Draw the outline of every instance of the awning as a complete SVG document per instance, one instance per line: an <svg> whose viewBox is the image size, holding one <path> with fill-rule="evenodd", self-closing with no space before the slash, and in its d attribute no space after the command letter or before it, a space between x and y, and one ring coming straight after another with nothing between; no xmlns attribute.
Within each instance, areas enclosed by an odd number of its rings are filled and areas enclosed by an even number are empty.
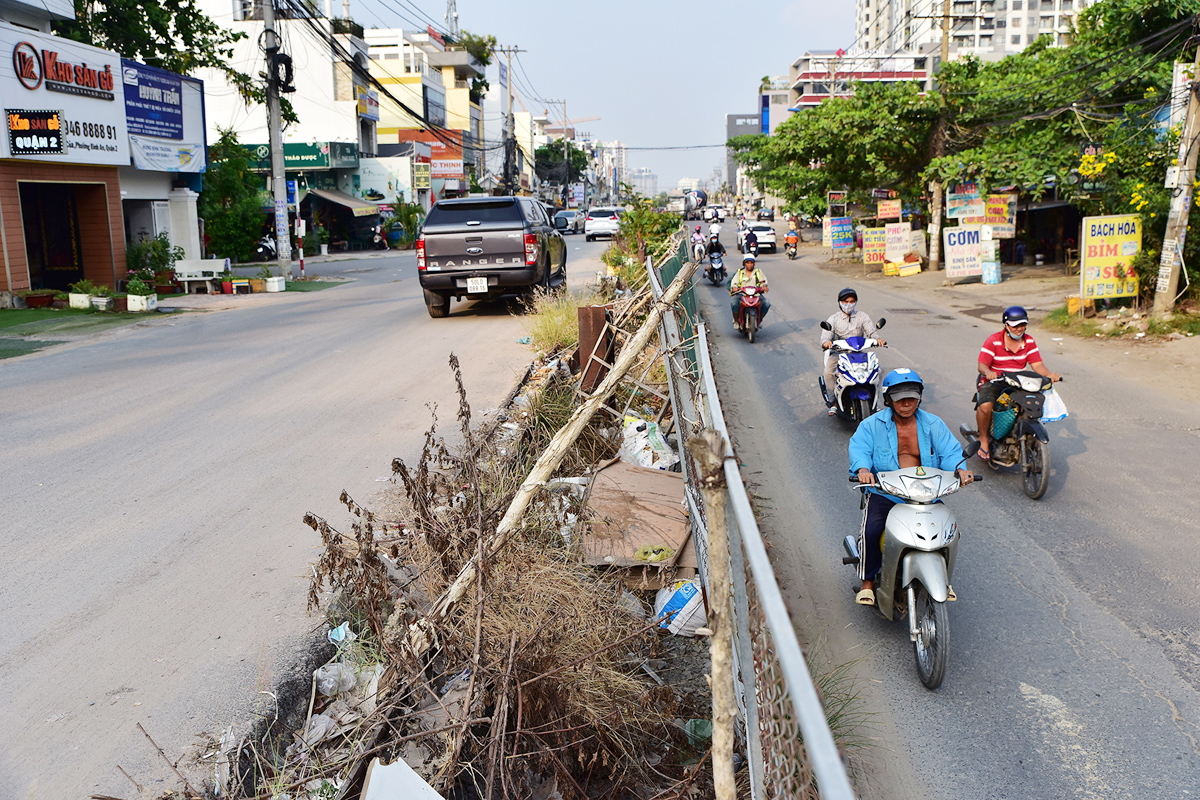
<svg viewBox="0 0 1200 800"><path fill-rule="evenodd" d="M376 204L354 197L339 191L311 188L309 193L327 201L336 203L350 209L355 217L360 217L378 214L379 210Z"/></svg>

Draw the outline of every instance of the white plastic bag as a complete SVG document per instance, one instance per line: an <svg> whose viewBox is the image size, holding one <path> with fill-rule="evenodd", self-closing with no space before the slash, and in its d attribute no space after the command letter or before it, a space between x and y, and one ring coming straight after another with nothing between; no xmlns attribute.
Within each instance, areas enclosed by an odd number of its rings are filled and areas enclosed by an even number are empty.
<svg viewBox="0 0 1200 800"><path fill-rule="evenodd" d="M678 458L665 440L658 425L631 415L624 418L623 441L618 455L622 461L643 467L667 470L678 462Z"/></svg>
<svg viewBox="0 0 1200 800"><path fill-rule="evenodd" d="M1061 397L1054 388L1050 388L1043 393L1045 398L1041 420L1042 423L1064 420L1068 415L1068 411Z"/></svg>
<svg viewBox="0 0 1200 800"><path fill-rule="evenodd" d="M358 682L358 674L356 669L341 663L334 663L323 666L317 670L314 675L318 692L324 696L331 697L354 689Z"/></svg>
<svg viewBox="0 0 1200 800"><path fill-rule="evenodd" d="M675 635L694 636L697 629L705 625L706 618L702 592L698 581L693 579L677 581L658 590L655 599L655 617L664 621L659 625Z"/></svg>

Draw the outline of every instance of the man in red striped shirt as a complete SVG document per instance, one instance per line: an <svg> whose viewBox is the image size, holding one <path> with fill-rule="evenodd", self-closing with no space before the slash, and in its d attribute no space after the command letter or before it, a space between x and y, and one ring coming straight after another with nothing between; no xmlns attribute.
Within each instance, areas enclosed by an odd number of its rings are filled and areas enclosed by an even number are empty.
<svg viewBox="0 0 1200 800"><path fill-rule="evenodd" d="M1003 384L991 383L1003 372L1015 372L1031 370L1054 381L1060 380L1060 376L1051 372L1044 366L1037 346L1032 337L1027 335L1028 315L1023 307L1013 306L1004 310L1002 317L1004 329L988 337L982 346L977 365L980 376L976 404L977 429L981 446L979 457L985 461L990 459L990 436L994 403L1004 389Z"/></svg>

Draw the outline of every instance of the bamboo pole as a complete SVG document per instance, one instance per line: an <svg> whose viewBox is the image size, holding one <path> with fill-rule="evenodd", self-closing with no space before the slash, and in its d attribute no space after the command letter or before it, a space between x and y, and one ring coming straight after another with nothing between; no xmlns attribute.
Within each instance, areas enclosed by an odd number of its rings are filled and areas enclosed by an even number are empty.
<svg viewBox="0 0 1200 800"><path fill-rule="evenodd" d="M643 324L625 345L609 373L593 393L573 413L569 420L552 439L518 490L494 534L481 554L473 555L427 615L409 626L407 643L412 652L419 656L429 647L434 638L436 625L446 618L472 585L482 559L490 557L503 547L510 533L516 529L535 495L552 475L595 414L612 394L636 363L652 336L656 334L661 317L674 305L689 286L696 267L695 263L685 263L659 301L653 303Z"/></svg>
<svg viewBox="0 0 1200 800"><path fill-rule="evenodd" d="M708 535L708 567L710 603L707 625L713 632L710 639L711 679L713 711L712 750L715 797L719 800L737 800L733 762L736 707L733 680L731 595L730 590L730 560L725 505L726 485L724 466L726 451L724 439L719 432L708 429L686 442L698 468L700 485L705 501L706 526Z"/></svg>

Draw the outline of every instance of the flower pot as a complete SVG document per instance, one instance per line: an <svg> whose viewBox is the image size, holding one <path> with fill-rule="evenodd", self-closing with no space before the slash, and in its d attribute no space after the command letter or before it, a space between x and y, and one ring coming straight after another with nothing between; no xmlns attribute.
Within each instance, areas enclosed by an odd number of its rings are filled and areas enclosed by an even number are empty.
<svg viewBox="0 0 1200 800"><path fill-rule="evenodd" d="M129 295L127 299L128 301L128 310L131 312L145 312L157 310L157 295Z"/></svg>
<svg viewBox="0 0 1200 800"><path fill-rule="evenodd" d="M286 286L286 282L284 276L278 276L274 277L268 278L265 281L265 292L281 292L285 290Z"/></svg>
<svg viewBox="0 0 1200 800"><path fill-rule="evenodd" d="M266 292L266 280L259 278L250 278L249 283L251 288L251 292L256 293Z"/></svg>
<svg viewBox="0 0 1200 800"><path fill-rule="evenodd" d="M90 307L91 303L91 295L71 292L73 293L69 293L69 307L76 309L86 309Z"/></svg>
<svg viewBox="0 0 1200 800"><path fill-rule="evenodd" d="M155 288L157 294L167 295L174 294L177 288L172 284L166 283L168 284L156 284Z"/></svg>
<svg viewBox="0 0 1200 800"><path fill-rule="evenodd" d="M222 281L221 284L223 294L234 294L233 282L231 281Z"/></svg>
<svg viewBox="0 0 1200 800"><path fill-rule="evenodd" d="M328 256L329 246L326 242L319 245L320 255L324 256Z"/></svg>
<svg viewBox="0 0 1200 800"><path fill-rule="evenodd" d="M30 294L24 296L25 305L29 308L41 308L50 307L54 299L53 294Z"/></svg>
<svg viewBox="0 0 1200 800"><path fill-rule="evenodd" d="M107 296L91 296L91 305L95 310L106 311L111 308L112 298Z"/></svg>
<svg viewBox="0 0 1200 800"><path fill-rule="evenodd" d="M128 297L113 297L113 310L119 313L128 311Z"/></svg>

